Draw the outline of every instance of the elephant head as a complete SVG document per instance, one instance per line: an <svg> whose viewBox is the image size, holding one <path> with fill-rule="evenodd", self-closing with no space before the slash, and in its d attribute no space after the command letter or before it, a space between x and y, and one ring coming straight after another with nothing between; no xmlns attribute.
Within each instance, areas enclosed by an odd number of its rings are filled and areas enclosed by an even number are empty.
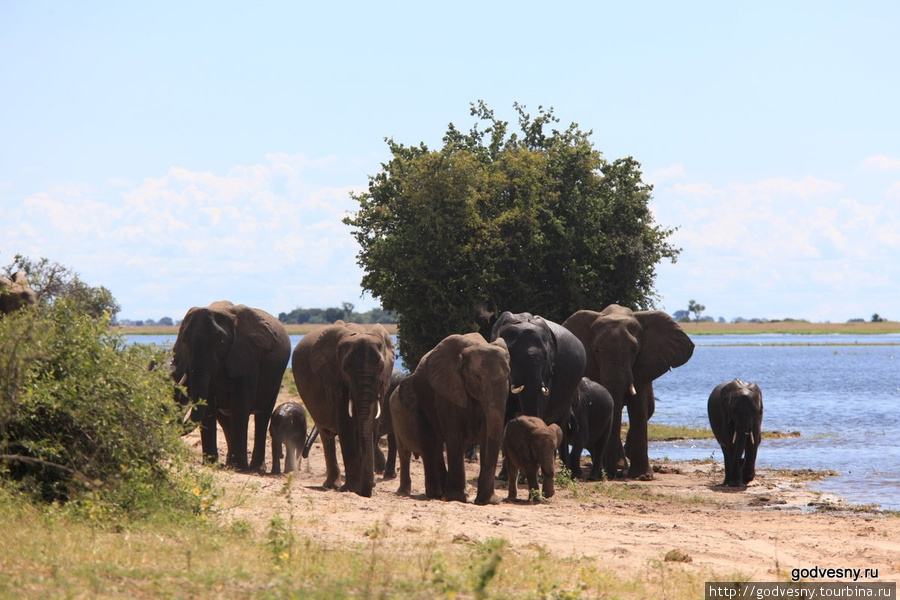
<svg viewBox="0 0 900 600"><path fill-rule="evenodd" d="M322 437L325 448L328 473L325 487L333 487L339 475L334 448L334 435L339 436L346 474L346 488L366 497L370 497L374 486L374 440L390 380L394 362L394 348L390 336L382 326L376 325L368 331L364 326L339 322L304 337L295 348L292 368L298 389Z"/></svg>
<svg viewBox="0 0 900 600"><path fill-rule="evenodd" d="M738 379L717 386L711 394L708 403L708 410L711 426L725 457L726 475L724 485L738 486L751 482L755 476L755 458L760 441L763 412L763 403L761 391L757 384L744 382Z"/></svg>
<svg viewBox="0 0 900 600"><path fill-rule="evenodd" d="M493 326L491 339L503 339L506 343L510 356L510 386L508 399L510 411L516 414L544 417L553 385L553 374L557 351L557 339L547 322L540 317L525 313L514 314L505 310Z"/></svg>
<svg viewBox="0 0 900 600"><path fill-rule="evenodd" d="M654 410L652 382L671 369L685 364L692 356L694 344L677 323L662 311L633 311L627 308L612 304L600 312L584 310L574 313L563 325L581 340L587 352L585 376L601 384L610 392L615 404L612 428L613 433L620 431L623 406L628 406L630 426L625 448L613 437L604 454L604 467L610 477L625 465L625 454L631 463L628 467L628 476L652 479L647 452L647 422Z"/></svg>
<svg viewBox="0 0 900 600"><path fill-rule="evenodd" d="M24 274L20 271L12 275L10 279L0 276L0 315L9 313L22 307L35 304L37 299L35 292L29 285Z"/></svg>

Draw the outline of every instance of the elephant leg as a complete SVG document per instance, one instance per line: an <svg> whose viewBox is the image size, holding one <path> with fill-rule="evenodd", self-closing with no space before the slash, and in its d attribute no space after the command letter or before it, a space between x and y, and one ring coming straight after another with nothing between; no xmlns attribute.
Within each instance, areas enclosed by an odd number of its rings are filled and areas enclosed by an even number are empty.
<svg viewBox="0 0 900 600"><path fill-rule="evenodd" d="M207 463L214 464L218 459L217 432L215 411L209 408L204 413L200 426L201 430L201 441L203 461Z"/></svg>
<svg viewBox="0 0 900 600"><path fill-rule="evenodd" d="M596 443L589 448L592 463L590 472L587 478L588 481L598 481L602 480L602 454L605 443L602 441Z"/></svg>
<svg viewBox="0 0 900 600"><path fill-rule="evenodd" d="M384 468L383 479L392 479L396 477L396 466L397 446L396 439L394 434L387 434L388 452Z"/></svg>
<svg viewBox="0 0 900 600"><path fill-rule="evenodd" d="M249 413L233 414L231 420L231 433L228 440L229 454L233 467L239 471L248 471L249 467L247 460L247 445L248 441L247 437L249 425Z"/></svg>
<svg viewBox="0 0 900 600"><path fill-rule="evenodd" d="M380 437L376 434L373 445L374 461L374 469L376 474L383 474L386 462L386 458L379 445Z"/></svg>
<svg viewBox="0 0 900 600"><path fill-rule="evenodd" d="M583 447L579 440L573 435L571 452L569 454L569 461L566 465L569 469L573 478L581 477L582 473L581 462L581 458L583 451ZM593 452L592 454L592 461L593 459Z"/></svg>
<svg viewBox="0 0 900 600"><path fill-rule="evenodd" d="M622 423L622 411L625 406L617 404L613 412L612 421L612 430L604 449L602 463L605 470L609 478L617 478L626 466L622 444L620 439Z"/></svg>
<svg viewBox="0 0 900 600"><path fill-rule="evenodd" d="M545 461L545 464L542 464L541 468L542 480L542 493L545 498L552 498L555 494L555 476L552 462L555 458L551 457L549 461Z"/></svg>
<svg viewBox="0 0 900 600"><path fill-rule="evenodd" d="M327 489L338 489L340 480L340 471L337 460L336 454L335 433L320 429L319 432L323 447L323 451L326 463L326 480L322 486Z"/></svg>
<svg viewBox="0 0 900 600"><path fill-rule="evenodd" d="M498 504L499 500L495 493L495 481L501 442L503 438L503 431L502 412L493 419L489 413L486 418L487 424L483 426L483 430L480 442L480 469L478 481L478 489L475 501L476 504Z"/></svg>
<svg viewBox="0 0 900 600"><path fill-rule="evenodd" d="M400 468L400 484L396 494L400 495L411 495L411 489L410 465L411 457L411 452L404 447L402 443L397 443L397 452L399 456Z"/></svg>
<svg viewBox="0 0 900 600"><path fill-rule="evenodd" d="M447 481L444 492L444 498L449 501L467 502L467 497L465 491L465 456L466 446L458 440L448 440L447 445Z"/></svg>
<svg viewBox="0 0 900 600"><path fill-rule="evenodd" d="M257 413L254 416L254 441L251 459L249 466L250 470L254 471L258 471L264 468L266 434L271 416L267 416Z"/></svg>
<svg viewBox="0 0 900 600"><path fill-rule="evenodd" d="M272 465L271 474L281 474L280 464L280 460L282 457L282 445L281 441L277 436L273 436L271 444L272 456Z"/></svg>
<svg viewBox="0 0 900 600"><path fill-rule="evenodd" d="M422 445L422 457L425 474L425 480L426 496L433 499L442 497L447 476L443 453L443 444L441 440L437 438L434 432L429 430L423 430Z"/></svg>
<svg viewBox="0 0 900 600"><path fill-rule="evenodd" d="M742 482L745 484L750 483L755 477L755 463L757 455L758 444L748 444L743 464L742 473ZM758 434L756 434L758 439Z"/></svg>
<svg viewBox="0 0 900 600"><path fill-rule="evenodd" d="M538 467L537 463L533 462L526 465L524 469L529 492L529 497L532 497L532 490L539 490L538 476L537 473Z"/></svg>
<svg viewBox="0 0 900 600"><path fill-rule="evenodd" d="M507 468L507 472L509 476L508 483L508 488L507 501L513 501L517 499L517 482L519 471L514 462L507 457L505 461Z"/></svg>
<svg viewBox="0 0 900 600"><path fill-rule="evenodd" d="M653 480L653 473L649 463L648 448L648 406L642 395L646 393L646 389L628 405L629 429L626 438L626 451L628 460L630 464L628 471L628 477L643 480Z"/></svg>

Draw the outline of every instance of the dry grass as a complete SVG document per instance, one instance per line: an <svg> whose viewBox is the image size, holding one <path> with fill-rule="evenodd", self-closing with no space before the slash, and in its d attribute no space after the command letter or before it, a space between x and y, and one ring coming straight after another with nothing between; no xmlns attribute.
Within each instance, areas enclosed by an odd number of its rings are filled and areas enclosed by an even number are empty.
<svg viewBox="0 0 900 600"><path fill-rule="evenodd" d="M715 335L776 333L783 334L853 334L858 335L900 333L900 322L895 321L842 323L816 323L801 321L780 321L765 323L717 323L713 322L681 323L681 327L689 334L696 335L717 334Z"/></svg>

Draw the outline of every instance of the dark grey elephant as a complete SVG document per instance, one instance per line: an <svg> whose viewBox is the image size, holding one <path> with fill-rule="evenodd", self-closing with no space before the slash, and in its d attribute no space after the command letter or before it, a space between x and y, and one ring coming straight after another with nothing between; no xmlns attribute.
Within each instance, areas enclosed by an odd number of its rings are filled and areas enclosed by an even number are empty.
<svg viewBox="0 0 900 600"><path fill-rule="evenodd" d="M394 348L390 336L381 324L370 327L338 321L334 324L324 327L304 336L293 351L292 372L300 395L321 436L326 463L326 488L337 488L340 477L336 454L335 438L339 437L346 476L345 484L339 489L354 492L365 497L371 497L374 484L374 444L377 425L389 385L394 362Z"/></svg>
<svg viewBox="0 0 900 600"><path fill-rule="evenodd" d="M290 340L284 327L275 317L261 310L221 300L206 307L194 307L187 312L181 324L173 349L173 379L187 389L187 396L176 390L176 395L184 404L189 400L196 404L191 413L192 421L200 423L203 458L214 463L217 459L216 420L222 426L228 447L226 465L241 470L258 470L264 467L267 429L290 354ZM247 463L248 428L250 414L254 415L255 432L251 463Z"/></svg>
<svg viewBox="0 0 900 600"><path fill-rule="evenodd" d="M722 383L715 387L708 400L708 413L711 427L724 454L725 475L724 486L742 486L752 481L755 476L755 464L759 445L761 441L761 426L763 414L763 402L761 390L757 384L744 382L738 379Z"/></svg>
<svg viewBox="0 0 900 600"><path fill-rule="evenodd" d="M381 418L379 419L375 443L375 473L382 473L385 480L396 478L396 464L397 446L393 428L390 402L384 401ZM388 399L397 386L408 376L402 371L393 369L387 394ZM381 436L386 436L388 447L387 457L385 457L378 444Z"/></svg>
<svg viewBox="0 0 900 600"><path fill-rule="evenodd" d="M272 474L281 474L280 459L285 458L285 472L288 473L300 470L301 457L307 436L307 422L306 411L301 404L294 402L286 402L277 406L272 415L269 430L272 442Z"/></svg>
<svg viewBox="0 0 900 600"><path fill-rule="evenodd" d="M565 430L569 420L574 395L584 373L586 362L585 346L572 332L553 322L528 313L514 313L504 311L492 328L492 339L504 339L510 355L510 390L507 403L506 420L518 415L537 416L549 424L555 423ZM568 447L565 443L560 450L565 465Z"/></svg>
<svg viewBox="0 0 900 600"><path fill-rule="evenodd" d="M666 313L659 311L634 311L613 303L600 312L584 310L574 313L562 325L573 332L583 344L587 352L587 361L584 375L604 386L611 393L615 406L612 425L613 437L604 452L603 467L610 478L620 475L627 469L627 477L652 480L653 475L648 456L648 421L654 410L653 381L671 369L685 364L692 356L694 344L677 323ZM628 407L629 427L624 448L619 440L623 407Z"/></svg>
<svg viewBox="0 0 900 600"><path fill-rule="evenodd" d="M401 466L401 481L398 493L409 493L409 458L411 453L421 455L425 472L425 489L427 497L466 502L465 453L468 444L477 443L481 448L476 504L498 503L494 486L497 461L502 440L505 406L509 388L509 354L502 338L489 344L478 332L464 335L453 334L447 337L421 359L414 373L402 381L391 397L392 418ZM445 445L447 458L445 464L444 453Z"/></svg>
<svg viewBox="0 0 900 600"><path fill-rule="evenodd" d="M589 451L592 462L591 471L587 479L593 481L602 480L602 456L611 435L614 409L614 402L611 395L605 387L585 377L580 382L573 404L567 439L571 442L572 448L570 455L569 468L574 478L582 476L581 455L585 448Z"/></svg>
<svg viewBox="0 0 900 600"><path fill-rule="evenodd" d="M14 274L8 279L4 277L0 276L0 315L9 313L22 307L32 305L36 303L36 294L28 283L23 272L19 271Z"/></svg>
<svg viewBox="0 0 900 600"><path fill-rule="evenodd" d="M532 416L520 416L513 419L506 424L504 431L503 449L507 462L508 476L508 501L517 499L517 483L519 471L525 474L529 491L538 489L538 468L542 476L542 493L545 498L551 498L555 492L555 473L556 451L563 442L563 431L555 422L547 426L542 419Z"/></svg>

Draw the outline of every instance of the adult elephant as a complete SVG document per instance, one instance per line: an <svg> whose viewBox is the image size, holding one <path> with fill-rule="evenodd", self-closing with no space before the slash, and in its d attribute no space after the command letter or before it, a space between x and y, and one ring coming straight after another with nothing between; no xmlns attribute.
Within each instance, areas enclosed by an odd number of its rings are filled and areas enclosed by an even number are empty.
<svg viewBox="0 0 900 600"><path fill-rule="evenodd" d="M360 325L338 321L334 324L324 327L304 336L293 351L292 372L300 395L321 436L326 463L326 488L337 488L340 476L336 455L335 436L340 439L346 479L341 489L352 491L364 497L371 497L374 484L374 443L378 420L386 397L394 362L394 347L388 332L380 324L368 329Z"/></svg>
<svg viewBox="0 0 900 600"><path fill-rule="evenodd" d="M614 410L610 440L604 452L603 466L609 478L616 476L627 469L627 477L652 480L653 474L649 463L647 424L654 411L653 381L671 369L685 364L692 356L694 345L688 336L670 316L660 311L634 311L612 303L601 312L586 310L576 311L562 325L576 335L587 351L587 362L584 375L604 386L614 399ZM629 429L623 449L619 435L623 407L628 407Z"/></svg>
<svg viewBox="0 0 900 600"><path fill-rule="evenodd" d="M12 275L10 279L0 276L0 315L9 313L22 307L35 304L37 299L35 293L28 283L24 274L20 271Z"/></svg>
<svg viewBox="0 0 900 600"><path fill-rule="evenodd" d="M411 451L422 456L425 473L425 489L427 497L465 502L465 450L470 443L478 443L481 448L476 504L498 504L494 485L497 462L503 434L504 415L509 386L509 354L502 338L489 344L478 332L463 335L454 334L445 338L421 359L414 373L402 381L391 397L392 416L401 464L401 486L397 493L409 493L409 456ZM444 445L447 457L444 462Z"/></svg>
<svg viewBox="0 0 900 600"><path fill-rule="evenodd" d="M763 415L763 402L761 390L756 383L734 380L716 385L708 400L708 415L712 430L723 452L725 471L724 486L743 486L755 479L755 464L759 445L761 441L761 426Z"/></svg>
<svg viewBox="0 0 900 600"><path fill-rule="evenodd" d="M514 313L504 311L492 328L492 339L504 339L510 355L510 388L507 402L506 421L517 415L535 416L543 419L548 424L556 423L566 432L574 396L585 370L586 360L585 346L573 333L556 323L528 313ZM567 443L559 448L566 465Z"/></svg>
<svg viewBox="0 0 900 600"><path fill-rule="evenodd" d="M206 307L191 307L182 321L173 349L173 379L187 389L187 396L176 392L183 403L189 400L196 404L191 413L192 421L200 423L202 450L205 460L214 462L218 459L216 421L221 424L227 443L226 465L241 470L258 470L264 467L267 429L290 354L290 341L284 326L273 316L262 310L221 300ZM248 428L250 414L254 414L255 432L251 462L247 463Z"/></svg>

